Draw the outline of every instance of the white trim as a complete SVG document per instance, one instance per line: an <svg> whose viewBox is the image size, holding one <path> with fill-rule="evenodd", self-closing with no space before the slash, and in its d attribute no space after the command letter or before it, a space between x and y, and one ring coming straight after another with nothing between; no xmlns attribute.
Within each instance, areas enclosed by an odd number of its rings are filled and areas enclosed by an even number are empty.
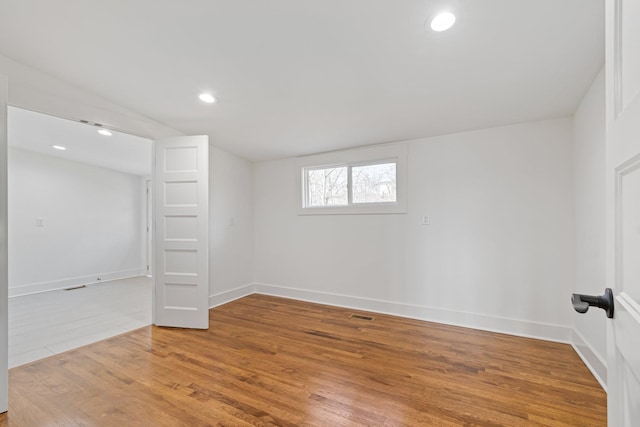
<svg viewBox="0 0 640 427"><path fill-rule="evenodd" d="M129 269L120 271L105 273L98 273L91 275L62 279L53 281L28 284L9 288L9 298L44 292L68 288L76 286L99 283L115 280L141 276L146 274L144 270L140 269Z"/></svg>
<svg viewBox="0 0 640 427"><path fill-rule="evenodd" d="M573 331L571 345L602 387L605 392L607 391L607 366L606 362L593 348L575 328Z"/></svg>
<svg viewBox="0 0 640 427"><path fill-rule="evenodd" d="M635 300L622 290L615 298L616 302L623 306L628 313L633 317L636 323L640 323L640 305L634 301Z"/></svg>
<svg viewBox="0 0 640 427"><path fill-rule="evenodd" d="M255 293L255 285L253 283L242 286L229 290L215 294L209 296L209 308L213 308L233 301L241 298Z"/></svg>
<svg viewBox="0 0 640 427"><path fill-rule="evenodd" d="M524 337L564 343L570 343L572 332L572 327L549 324L518 319L514 319L433 307L424 306L344 295L255 283L255 289L256 293L306 301L310 302L356 309L439 323Z"/></svg>
<svg viewBox="0 0 640 427"><path fill-rule="evenodd" d="M617 119L621 113L624 107L622 70L622 0L614 0L613 3L614 10L613 47L613 96L614 118Z"/></svg>
<svg viewBox="0 0 640 427"><path fill-rule="evenodd" d="M577 330L565 326L465 312L461 311L394 302L315 291L257 283L252 283L209 296L209 307L213 308L253 294L262 294L304 301L403 317L511 335L570 344L606 393L607 366L605 361L593 349Z"/></svg>
<svg viewBox="0 0 640 427"><path fill-rule="evenodd" d="M8 407L8 291L8 247L7 232L8 228L7 213L8 201L7 194L7 111L8 81L6 75L0 74L0 413L7 411Z"/></svg>

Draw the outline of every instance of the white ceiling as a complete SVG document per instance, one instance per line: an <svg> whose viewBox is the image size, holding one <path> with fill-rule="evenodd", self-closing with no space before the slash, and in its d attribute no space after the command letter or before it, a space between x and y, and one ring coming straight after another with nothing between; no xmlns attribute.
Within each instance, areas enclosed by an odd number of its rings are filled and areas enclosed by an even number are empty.
<svg viewBox="0 0 640 427"><path fill-rule="evenodd" d="M10 146L30 151L131 174L146 176L151 175L152 161L152 142L146 139L113 131L113 136L105 136L98 134L98 127L50 116L17 108L9 107L8 114L8 140ZM55 150L51 145L58 145L66 147L65 151Z"/></svg>
<svg viewBox="0 0 640 427"><path fill-rule="evenodd" d="M188 134L209 134L213 144L254 161L468 130L532 120L571 115L604 62L604 0L288 0L190 0L186 2L149 0L0 0L0 53L93 92ZM455 27L443 33L432 32L424 23L442 8L452 10L457 16ZM209 89L220 101L208 106L197 100L198 93Z"/></svg>

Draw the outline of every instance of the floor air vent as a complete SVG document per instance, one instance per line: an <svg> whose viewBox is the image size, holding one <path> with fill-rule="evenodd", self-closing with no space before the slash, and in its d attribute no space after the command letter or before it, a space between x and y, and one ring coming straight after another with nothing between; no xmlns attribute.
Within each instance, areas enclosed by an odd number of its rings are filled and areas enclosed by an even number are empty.
<svg viewBox="0 0 640 427"><path fill-rule="evenodd" d="M374 317L363 315L355 314L351 314L349 317L349 318L354 319L358 319L362 320L373 321L374 319Z"/></svg>
<svg viewBox="0 0 640 427"><path fill-rule="evenodd" d="M77 289L86 288L86 285L81 285L79 286L67 288L63 289L66 291L77 290Z"/></svg>

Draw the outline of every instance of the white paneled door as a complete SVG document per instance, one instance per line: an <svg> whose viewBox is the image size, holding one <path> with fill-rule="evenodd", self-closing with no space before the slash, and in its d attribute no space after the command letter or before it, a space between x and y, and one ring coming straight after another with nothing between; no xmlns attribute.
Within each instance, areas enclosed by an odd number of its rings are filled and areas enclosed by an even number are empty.
<svg viewBox="0 0 640 427"><path fill-rule="evenodd" d="M155 141L154 183L154 216L155 220L154 251L155 255L154 270L155 285L154 290L154 324L161 326L206 329L209 324L208 307L208 136L188 136L162 139Z"/></svg>
<svg viewBox="0 0 640 427"><path fill-rule="evenodd" d="M0 413L7 411L8 407L8 253L7 246L8 244L7 235L8 226L7 217L7 100L8 89L6 76L0 75Z"/></svg>
<svg viewBox="0 0 640 427"><path fill-rule="evenodd" d="M610 427L627 427L638 426L640 422L640 24L640 0L607 0L607 38L606 43L607 103L607 278L609 286L614 289L615 308L614 317L608 323L608 423Z"/></svg>

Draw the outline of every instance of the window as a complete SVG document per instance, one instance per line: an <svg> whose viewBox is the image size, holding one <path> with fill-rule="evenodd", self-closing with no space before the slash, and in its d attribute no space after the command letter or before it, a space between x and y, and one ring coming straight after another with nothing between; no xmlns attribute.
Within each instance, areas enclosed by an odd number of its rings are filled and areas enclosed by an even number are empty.
<svg viewBox="0 0 640 427"><path fill-rule="evenodd" d="M377 163L368 165L356 166L351 167L352 197L352 203L396 203L396 161L391 162Z"/></svg>
<svg viewBox="0 0 640 427"><path fill-rule="evenodd" d="M357 204L386 203L396 203L396 160L385 160L363 165L345 165L326 167L310 167L304 169L306 197L304 206L308 208L335 206L347 206Z"/></svg>
<svg viewBox="0 0 640 427"><path fill-rule="evenodd" d="M332 167L328 168L310 168L306 169L306 179L307 197L306 206L310 207L329 206L343 206L348 204L348 188L347 167Z"/></svg>
<svg viewBox="0 0 640 427"><path fill-rule="evenodd" d="M372 147L324 154L301 158L299 162L301 173L301 190L302 202L298 214L346 214L369 213L406 213L406 167L406 149L402 146Z"/></svg>

